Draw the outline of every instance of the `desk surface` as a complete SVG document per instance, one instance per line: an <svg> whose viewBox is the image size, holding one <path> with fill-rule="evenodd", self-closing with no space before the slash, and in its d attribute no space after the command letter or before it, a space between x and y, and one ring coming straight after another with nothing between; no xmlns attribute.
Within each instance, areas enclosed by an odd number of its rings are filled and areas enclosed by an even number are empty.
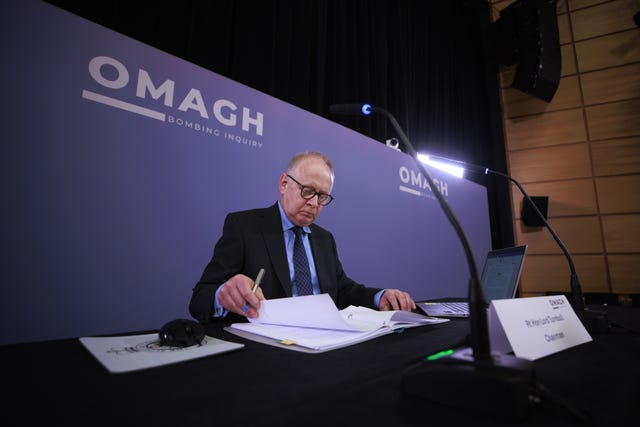
<svg viewBox="0 0 640 427"><path fill-rule="evenodd" d="M331 425L335 426L376 425L513 425L487 415L464 411L409 396L400 391L402 373L421 362L425 355L462 343L468 334L467 320L453 320L448 323L415 328L345 348L318 354L301 353L249 341L225 332L221 323L207 326L207 335L247 345L241 350L167 366L121 374L109 374L76 339L0 346L0 359L3 365L2 384L9 397L5 407L5 418L10 413L19 425L47 425L128 426L132 425L167 426ZM535 373L540 382L574 407L589 413L591 419L585 424L567 414L535 406L526 420L517 426L631 425L640 397L640 338L639 333L640 309L612 307L610 314L613 325L609 333L593 335L593 341L534 362Z"/></svg>

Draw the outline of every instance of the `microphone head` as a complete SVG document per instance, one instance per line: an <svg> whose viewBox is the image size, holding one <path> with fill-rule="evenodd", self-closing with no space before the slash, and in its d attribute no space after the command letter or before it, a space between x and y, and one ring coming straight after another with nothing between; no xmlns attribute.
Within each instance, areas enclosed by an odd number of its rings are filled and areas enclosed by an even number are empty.
<svg viewBox="0 0 640 427"><path fill-rule="evenodd" d="M356 115L370 115L372 111L372 106L369 104L332 104L329 108L329 112L333 114Z"/></svg>

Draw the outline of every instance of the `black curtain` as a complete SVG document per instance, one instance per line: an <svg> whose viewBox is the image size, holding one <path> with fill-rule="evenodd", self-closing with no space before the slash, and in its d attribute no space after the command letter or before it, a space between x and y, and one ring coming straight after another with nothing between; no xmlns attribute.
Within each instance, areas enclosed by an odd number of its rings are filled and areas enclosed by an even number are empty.
<svg viewBox="0 0 640 427"><path fill-rule="evenodd" d="M330 104L367 102L386 109L394 115L417 150L485 166L507 173L496 63L491 62L486 34L490 21L490 6L487 0L222 0L187 0L162 4L143 2L50 0L49 3L301 108L344 125L383 143L397 134L383 116L332 116L328 110ZM491 176L469 174L470 179L485 186L488 190L493 248L509 246L514 242L508 181Z"/></svg>

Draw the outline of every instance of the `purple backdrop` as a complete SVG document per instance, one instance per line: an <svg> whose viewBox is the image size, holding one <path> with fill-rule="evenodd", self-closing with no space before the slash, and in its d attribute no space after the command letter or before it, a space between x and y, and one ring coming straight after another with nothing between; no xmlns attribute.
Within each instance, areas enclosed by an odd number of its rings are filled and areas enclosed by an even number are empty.
<svg viewBox="0 0 640 427"><path fill-rule="evenodd" d="M4 100L0 166L2 255L0 312L2 344L155 329L171 318L185 317L192 288L210 257L227 211L270 205L278 199L277 181L289 158L298 151L311 149L323 151L333 159L336 170L335 202L324 210L318 222L334 232L345 269L355 279L372 286L403 288L419 299L465 295L469 274L460 242L410 157L339 125L42 2L31 0L3 2L0 52L4 61L1 86ZM430 169L466 231L479 267L491 245L486 190L474 183Z"/></svg>

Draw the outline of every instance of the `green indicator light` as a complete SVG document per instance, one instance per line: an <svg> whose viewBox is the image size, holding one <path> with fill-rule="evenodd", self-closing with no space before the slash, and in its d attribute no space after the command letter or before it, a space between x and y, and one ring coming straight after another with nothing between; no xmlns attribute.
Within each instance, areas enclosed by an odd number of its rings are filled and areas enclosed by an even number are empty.
<svg viewBox="0 0 640 427"><path fill-rule="evenodd" d="M444 350L437 353L431 355L427 357L427 360L431 361L434 360L439 359L439 358L451 355L454 351L455 350L450 349L448 350Z"/></svg>

